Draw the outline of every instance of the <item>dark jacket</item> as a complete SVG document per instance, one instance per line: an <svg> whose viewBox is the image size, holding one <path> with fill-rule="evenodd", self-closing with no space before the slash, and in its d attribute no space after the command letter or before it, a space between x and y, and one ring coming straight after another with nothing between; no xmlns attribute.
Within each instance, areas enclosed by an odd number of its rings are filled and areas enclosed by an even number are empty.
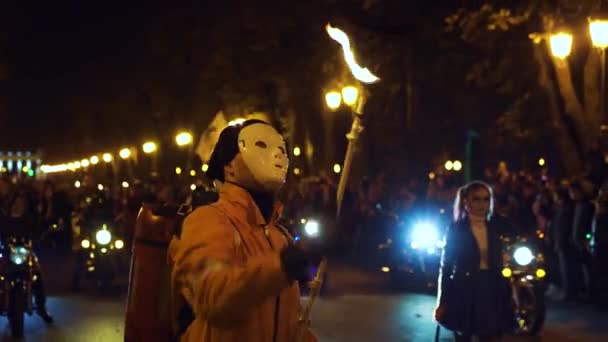
<svg viewBox="0 0 608 342"><path fill-rule="evenodd" d="M465 332L472 326L471 320L474 307L483 307L476 302L476 275L480 273L480 252L468 220L461 220L450 225L446 233L446 244L442 254L439 276L438 297L438 304L445 308L445 314L442 318L440 324L451 330ZM501 273L503 266L501 235L508 233L508 224L503 218L494 217L488 221L488 271L483 274L490 278L489 285L484 287L484 291L491 291L493 296L499 299L491 311L501 317L500 322L504 321L504 331L508 331L512 327L513 313L511 303L511 297L508 280L502 277Z"/></svg>
<svg viewBox="0 0 608 342"><path fill-rule="evenodd" d="M574 206L569 202L556 209L550 228L555 251L556 250L562 250L569 251L573 248L572 243L572 230L574 219Z"/></svg>
<svg viewBox="0 0 608 342"><path fill-rule="evenodd" d="M591 233L594 215L594 206L590 201L582 200L575 204L574 209L572 232L572 241L579 251L583 251L585 248L585 244L587 240L587 234Z"/></svg>

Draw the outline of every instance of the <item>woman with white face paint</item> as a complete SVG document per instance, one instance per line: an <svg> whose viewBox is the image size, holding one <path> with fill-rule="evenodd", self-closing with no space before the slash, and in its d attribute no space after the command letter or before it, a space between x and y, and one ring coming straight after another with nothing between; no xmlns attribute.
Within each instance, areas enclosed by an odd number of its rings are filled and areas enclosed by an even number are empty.
<svg viewBox="0 0 608 342"><path fill-rule="evenodd" d="M195 318L181 335L181 341L213 341L290 342L294 340L297 329L307 329L305 341L317 341L309 329L299 323L300 302L298 281L306 281L309 267L321 257L295 246L290 236L276 224L280 207L275 199L286 178L288 167L287 149L283 138L271 125L258 120L249 120L240 124L226 127L222 132L209 161L208 176L214 180L222 182L218 202L198 208L184 220L180 241L169 256L173 264L172 284L175 291L191 306Z"/></svg>

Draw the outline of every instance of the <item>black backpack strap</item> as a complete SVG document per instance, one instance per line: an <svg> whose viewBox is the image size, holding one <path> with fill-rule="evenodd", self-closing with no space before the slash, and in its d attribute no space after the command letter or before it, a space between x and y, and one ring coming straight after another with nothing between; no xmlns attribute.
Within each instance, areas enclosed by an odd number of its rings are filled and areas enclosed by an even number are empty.
<svg viewBox="0 0 608 342"><path fill-rule="evenodd" d="M177 319L178 325L177 330L173 339L173 341L179 341L180 337L185 333L188 328L195 319L195 316L191 305L186 301L184 301L184 305L180 309L177 315L178 315Z"/></svg>
<svg viewBox="0 0 608 342"><path fill-rule="evenodd" d="M181 204L177 210L176 215L176 219L174 224L173 233L177 238L180 238L181 236L182 229L183 223L186 217L196 208L189 204Z"/></svg>

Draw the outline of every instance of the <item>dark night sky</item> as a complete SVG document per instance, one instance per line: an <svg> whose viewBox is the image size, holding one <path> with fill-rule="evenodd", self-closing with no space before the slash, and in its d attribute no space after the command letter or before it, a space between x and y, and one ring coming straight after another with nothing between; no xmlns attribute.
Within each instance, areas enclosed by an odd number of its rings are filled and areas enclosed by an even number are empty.
<svg viewBox="0 0 608 342"><path fill-rule="evenodd" d="M168 112L167 123L175 111L163 97L177 97L188 91L180 78L199 65L178 71L186 56L189 42L196 46L199 64L210 62L206 59L220 56L226 59L218 65L233 72L219 71L214 79L223 81L222 76L230 77L233 83L241 82L239 67L250 73L265 59L258 57L270 52L288 59L295 53L299 54L299 66L310 64L319 69L325 69L325 64L308 61L311 51L321 51L340 61L339 48L324 35L322 26L336 13L327 14L316 2L273 2L282 9L266 9L263 4L253 6L245 0L214 2L189 0L168 6L151 2L114 6L102 2L82 1L42 2L2 7L0 15L0 65L9 70L8 79L0 80L0 150L33 149L44 147L53 160L76 157L102 149L141 142L147 132L137 121L143 115L156 115L151 111ZM372 30L376 40L370 34L357 37L361 41L367 38L372 42L367 50L359 50L368 60L372 69L380 63L374 63L370 50L375 50L377 58L385 53L396 57L379 67L386 85L391 77L395 83L400 80L405 53L409 45L419 56L413 58L431 62L441 54L435 44L426 44L435 38L434 33L416 38L408 45L407 38L420 26L441 28L445 13L449 13L465 1L419 1L385 0L383 9L366 11L364 21L379 26L405 26L405 30ZM463 103L450 104L449 97L436 101L437 84L433 83L419 88L417 125L429 120L435 112L451 118L450 111ZM251 33L252 45L264 43L265 33L276 34L279 46L264 47L253 63L240 55L241 44L250 37L243 34ZM293 82L315 90L303 96L302 102L313 102L318 94L320 107L323 83L322 70L312 70L309 80ZM282 15L271 17L284 9L292 12L293 26L282 24L292 31L305 31L299 37L284 39L285 32L277 32L267 27L275 20L285 19ZM225 18L237 11L243 11L233 17L262 16L249 33L248 23L232 22ZM402 117L403 97L393 96L394 106L384 111ZM180 23L190 19L196 20L198 31L185 38L188 26ZM131 117L129 124L117 125L121 117L111 116L108 111ZM190 91L206 95L212 93L217 84ZM460 141L464 131L450 128L451 138ZM312 35L316 39L305 52L299 50ZM162 40L158 45L163 50L153 58L155 39ZM176 6L183 6L182 16L172 17ZM320 108L312 106L304 107L305 116ZM216 109L213 95L202 99ZM227 50L214 55L205 50L214 48ZM291 65L284 65L283 74L292 75ZM344 7L331 9L347 17ZM318 1L333 8L336 1ZM426 137L434 136L431 131L420 133ZM419 74L429 79L430 70ZM298 12L302 7L311 12L303 14ZM86 118L95 118L94 128ZM448 123L455 126L459 120L451 119ZM431 99L423 98L425 92L432 95ZM138 96L147 85L145 96ZM318 16L310 19L301 17L308 15ZM163 61L174 57L180 61ZM210 108L205 108L209 114L215 112ZM417 44L415 39L420 39L424 44ZM189 11L197 14L189 18ZM328 56L316 57L324 61ZM293 106L301 109L301 102ZM433 147L440 145L433 140Z"/></svg>
<svg viewBox="0 0 608 342"><path fill-rule="evenodd" d="M123 63L117 63L136 31L139 17L146 13L127 6L113 7L83 1L60 2L41 2L35 6L22 5L4 13L8 21L5 25L9 26L3 38L5 43L0 48L4 50L5 61L9 70L9 78L5 84L6 88L4 100L6 104L2 125L3 132L0 144L4 149L17 147L34 148L63 136L72 137L70 121L74 119L65 105L66 94L91 93L95 82L88 75L92 67L98 71L116 72L128 66Z"/></svg>
<svg viewBox="0 0 608 342"><path fill-rule="evenodd" d="M184 1L170 6L147 2L144 6L130 5L111 6L88 1L72 1L15 6L2 13L4 33L0 32L0 64L5 64L10 72L9 78L0 85L4 90L0 97L0 116L3 132L0 138L0 150L44 148L53 159L75 156L109 146L138 143L144 133L142 127L116 127L120 118L105 116L109 112L122 112L135 126L150 101L159 100L168 94L140 96L139 92L150 82L155 86L167 79L175 83L163 87L170 96L180 92L180 80L173 77L179 73L170 60L147 58L155 44L149 38L164 40L159 45L168 58L183 58L188 47L183 43L181 21L188 20L189 11L197 13L198 25L202 30L203 39L208 30L236 32L231 26L247 26L221 19L228 13L234 12L236 5L244 1L235 0L220 3L200 1ZM245 6L244 12L251 11L266 12L263 6ZM238 44L244 38L237 35L226 46ZM218 38L210 38L212 45L226 38L220 33ZM205 55L205 43L197 41L198 49ZM308 23L322 32L322 25L315 22ZM169 35L157 38L158 33L163 34L171 24ZM87 117L100 121L92 127ZM122 106L119 111L104 106ZM154 107L151 111L172 109ZM213 99L205 98L206 102L214 104ZM177 19L171 15L179 12ZM152 76L141 77L142 73ZM102 138L108 141L99 143Z"/></svg>

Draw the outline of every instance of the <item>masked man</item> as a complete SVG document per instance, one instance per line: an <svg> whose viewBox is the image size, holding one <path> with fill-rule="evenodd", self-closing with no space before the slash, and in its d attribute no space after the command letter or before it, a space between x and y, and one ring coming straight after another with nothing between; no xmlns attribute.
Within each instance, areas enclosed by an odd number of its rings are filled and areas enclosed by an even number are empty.
<svg viewBox="0 0 608 342"><path fill-rule="evenodd" d="M304 250L293 244L289 236L276 223L278 206L276 200L277 193L285 181L288 168L288 155L283 137L270 125L260 120L249 120L240 124L227 126L222 132L210 158L208 174L211 178L222 182L218 202L196 209L185 219L179 241L170 249L169 258L172 263L172 284L175 293L182 296L193 312L193 320L181 334L180 341L290 342L295 340L296 329L306 329L304 341L317 341L307 327L298 322L300 309L298 281L307 281L310 266L319 259L315 254Z"/></svg>

